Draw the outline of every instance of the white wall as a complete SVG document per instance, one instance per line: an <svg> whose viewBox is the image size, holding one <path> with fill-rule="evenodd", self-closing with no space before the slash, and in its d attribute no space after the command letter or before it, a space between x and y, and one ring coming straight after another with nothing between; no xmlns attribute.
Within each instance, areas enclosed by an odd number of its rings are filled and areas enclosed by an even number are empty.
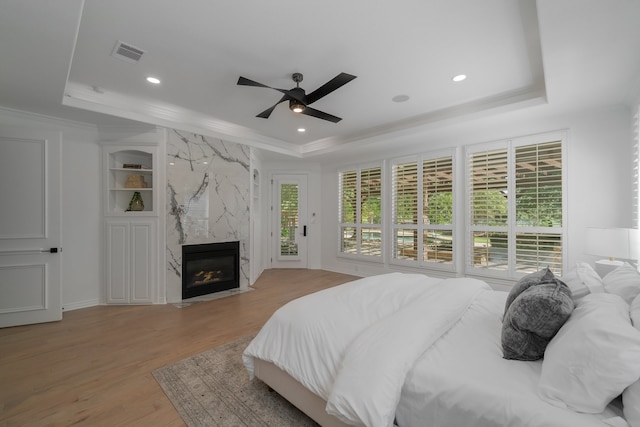
<svg viewBox="0 0 640 427"><path fill-rule="evenodd" d="M407 132L373 142L367 155L362 153L350 155L341 152L342 163L327 155L321 176L323 217L322 268L329 270L360 275L367 275L390 271L391 267L344 259L337 256L339 244L336 228L338 205L337 190L338 186L337 171L341 166L360 163L376 159L390 159L408 154L425 152L446 147L454 147L564 129L569 129L567 148L568 188L568 243L567 267L579 260L594 261L595 257L584 253L584 234L586 227L629 227L634 225L632 215L632 175L630 111L625 107L616 106L601 109L570 114L558 114L545 107L541 107L473 120L462 123L442 123L422 131Z"/></svg>
<svg viewBox="0 0 640 427"><path fill-rule="evenodd" d="M64 310L94 306L104 301L102 285L103 281L103 248L102 197L100 173L100 148L95 141L95 135L82 136L69 130L63 130L62 157L62 213L63 224L62 231L62 301Z"/></svg>
<svg viewBox="0 0 640 427"><path fill-rule="evenodd" d="M626 107L617 106L570 114L557 114L545 108L531 109L458 123L444 123L435 125L426 130L412 130L371 141L366 149L346 149L338 154L304 160L291 158L277 160L267 155L262 159L261 222L263 258L260 267L269 268L268 261L270 188L269 177L272 172L305 172L308 176L308 213L316 212L316 224L309 224L309 268L318 268L360 275L366 275L389 270L372 264L346 261L337 257L337 170L340 166L378 159L388 159L407 154L425 152L445 147L457 146L562 129L569 129L568 154L568 266L582 259L592 262L595 258L584 253L584 230L588 227L633 226L632 209L631 113ZM66 310L96 305L103 302L102 202L99 140L105 140L105 132L88 125L63 121L11 110L0 109L0 125L62 131L63 137L62 206L62 303Z"/></svg>
<svg viewBox="0 0 640 427"><path fill-rule="evenodd" d="M0 126L8 126L42 130L54 130L62 133L62 174L61 181L62 203L62 225L61 236L63 252L61 254L61 272L62 306L66 310L96 305L101 302L102 292L102 240L100 167L100 149L97 143L99 138L97 129L88 125L70 122L9 110L0 110Z"/></svg>

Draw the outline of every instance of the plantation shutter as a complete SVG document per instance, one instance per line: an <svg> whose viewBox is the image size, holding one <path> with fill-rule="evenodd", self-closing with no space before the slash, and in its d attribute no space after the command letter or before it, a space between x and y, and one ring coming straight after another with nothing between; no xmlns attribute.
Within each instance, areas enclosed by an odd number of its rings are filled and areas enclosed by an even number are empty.
<svg viewBox="0 0 640 427"><path fill-rule="evenodd" d="M562 227L562 152L561 141L517 147L515 153L516 226L546 227Z"/></svg>
<svg viewBox="0 0 640 427"><path fill-rule="evenodd" d="M437 159L431 159L423 161L423 224L452 224L453 220L453 161L452 157L446 157Z"/></svg>
<svg viewBox="0 0 640 427"><path fill-rule="evenodd" d="M348 171L340 174L340 186L339 191L341 195L341 199L339 208L341 221L343 223L350 223L352 224L356 222L357 208L357 171Z"/></svg>
<svg viewBox="0 0 640 427"><path fill-rule="evenodd" d="M358 252L357 243L357 230L355 226L357 215L357 171L347 171L340 173L339 187L340 201L339 207L340 229L340 252L354 254Z"/></svg>
<svg viewBox="0 0 640 427"><path fill-rule="evenodd" d="M394 235L392 257L398 259L417 261L419 253L418 220L419 214L418 209L419 203L418 198L419 194L418 169L419 164L416 160L411 162L398 163L393 166L392 177L392 191L393 233Z"/></svg>
<svg viewBox="0 0 640 427"><path fill-rule="evenodd" d="M543 268L548 266L557 273L561 272L562 248L562 239L561 228L563 224L562 211L562 144L560 140L546 143L522 146L515 148L515 221L516 231L515 242L516 256L515 261L516 271L526 272Z"/></svg>
<svg viewBox="0 0 640 427"><path fill-rule="evenodd" d="M393 169L393 220L395 224L417 224L418 220L418 162L409 162L411 163L396 164Z"/></svg>
<svg viewBox="0 0 640 427"><path fill-rule="evenodd" d="M471 172L470 176L471 200L471 225L498 226L507 226L508 168L508 153L506 149L499 150L480 152L472 155L470 164Z"/></svg>
<svg viewBox="0 0 640 427"><path fill-rule="evenodd" d="M375 168L365 169L361 170L360 198L361 222L371 224L380 224L381 204L381 170L380 166Z"/></svg>
<svg viewBox="0 0 640 427"><path fill-rule="evenodd" d="M341 172L339 174L339 195L340 244L339 251L343 254L372 256L377 257L382 257L382 170L380 166Z"/></svg>
<svg viewBox="0 0 640 427"><path fill-rule="evenodd" d="M470 231L467 242L467 266L500 276L514 277L548 267L557 275L561 275L563 264L564 208L563 161L564 133L554 133L526 137L489 145L487 149L469 153L469 210Z"/></svg>
<svg viewBox="0 0 640 427"><path fill-rule="evenodd" d="M422 237L422 260L431 263L445 264L452 266L454 253L453 228L453 156L448 156L434 159L425 159L422 164L422 196L423 203L422 216L423 220Z"/></svg>

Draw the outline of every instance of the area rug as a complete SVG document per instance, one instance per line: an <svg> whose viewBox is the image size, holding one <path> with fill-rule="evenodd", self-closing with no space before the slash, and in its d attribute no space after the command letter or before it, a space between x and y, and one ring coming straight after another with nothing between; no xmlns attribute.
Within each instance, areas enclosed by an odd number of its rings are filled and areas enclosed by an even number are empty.
<svg viewBox="0 0 640 427"><path fill-rule="evenodd" d="M184 421L189 427L206 426L259 426L298 427L302 426L317 427L316 423L274 391L270 391L264 383L256 379L250 381L242 360L242 353L253 337L249 336L153 371L153 375Z"/></svg>

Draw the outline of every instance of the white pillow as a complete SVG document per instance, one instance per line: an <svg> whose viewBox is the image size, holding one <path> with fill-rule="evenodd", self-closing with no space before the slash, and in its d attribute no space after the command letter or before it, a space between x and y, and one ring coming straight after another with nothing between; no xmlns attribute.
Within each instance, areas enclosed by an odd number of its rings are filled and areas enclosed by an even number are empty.
<svg viewBox="0 0 640 427"><path fill-rule="evenodd" d="M619 296L605 293L588 294L584 297L569 319L561 328L546 348L539 385L539 393L542 399L556 406L586 413L601 413L610 401L622 393L624 389L640 378L640 332L631 325L629 314L629 306Z"/></svg>
<svg viewBox="0 0 640 427"><path fill-rule="evenodd" d="M623 411L628 423L633 427L640 427L640 379L625 389L622 396L623 400ZM636 329L640 331L640 295L633 300L630 309L630 313L633 324Z"/></svg>
<svg viewBox="0 0 640 427"><path fill-rule="evenodd" d="M577 304L580 299L590 293L601 293L605 291L604 286L600 277L596 271L592 268L590 264L583 262L577 262L574 268L561 278L562 281L568 285L572 293L572 298L576 304Z"/></svg>
<svg viewBox="0 0 640 427"><path fill-rule="evenodd" d="M636 329L640 330L640 295L639 295L635 297L630 306L630 317L633 325Z"/></svg>
<svg viewBox="0 0 640 427"><path fill-rule="evenodd" d="M607 292L621 296L630 305L636 296L640 294L640 275L636 268L625 262L623 265L610 272L602 279L606 292Z"/></svg>

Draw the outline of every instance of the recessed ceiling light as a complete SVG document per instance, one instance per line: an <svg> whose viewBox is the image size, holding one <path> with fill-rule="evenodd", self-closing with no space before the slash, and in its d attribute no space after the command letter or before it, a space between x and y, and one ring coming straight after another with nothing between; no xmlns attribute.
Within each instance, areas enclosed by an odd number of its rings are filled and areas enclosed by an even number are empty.
<svg viewBox="0 0 640 427"><path fill-rule="evenodd" d="M399 94L401 95L397 95L392 98L392 101L395 102L399 103L408 101L410 98L409 96L404 94Z"/></svg>
<svg viewBox="0 0 640 427"><path fill-rule="evenodd" d="M466 79L467 77L467 76L463 74L460 74L455 76L451 79L455 82L460 82Z"/></svg>
<svg viewBox="0 0 640 427"><path fill-rule="evenodd" d="M160 84L160 80L157 78L150 76L145 79L150 83L155 84Z"/></svg>
<svg viewBox="0 0 640 427"><path fill-rule="evenodd" d="M306 129L304 128L299 128L297 129L299 133L300 131L301 133L306 131Z"/></svg>
<svg viewBox="0 0 640 427"><path fill-rule="evenodd" d="M203 161L203 164L206 165L209 163L207 161Z"/></svg>
<svg viewBox="0 0 640 427"><path fill-rule="evenodd" d="M176 164L173 162L169 162L169 166L170 165L172 166Z"/></svg>

